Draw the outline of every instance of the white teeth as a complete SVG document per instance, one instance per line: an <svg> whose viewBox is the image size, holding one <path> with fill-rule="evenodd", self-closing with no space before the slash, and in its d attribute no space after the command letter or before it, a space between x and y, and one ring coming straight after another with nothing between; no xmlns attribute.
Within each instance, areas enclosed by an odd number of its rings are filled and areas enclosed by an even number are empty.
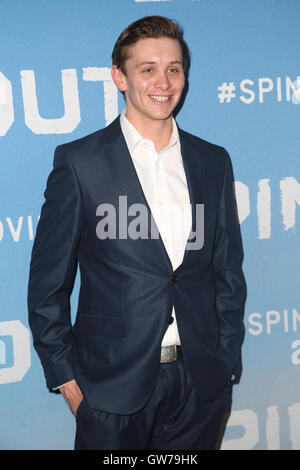
<svg viewBox="0 0 300 470"><path fill-rule="evenodd" d="M151 97L152 98L157 101L164 102L169 100L169 96L162 96L150 95Z"/></svg>

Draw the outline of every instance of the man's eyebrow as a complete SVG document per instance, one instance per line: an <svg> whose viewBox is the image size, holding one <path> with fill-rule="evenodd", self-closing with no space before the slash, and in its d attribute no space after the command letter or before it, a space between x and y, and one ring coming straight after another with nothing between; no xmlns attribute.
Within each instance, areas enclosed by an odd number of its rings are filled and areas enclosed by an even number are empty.
<svg viewBox="0 0 300 470"><path fill-rule="evenodd" d="M152 65L157 63L154 61L144 61L142 62L141 62L137 64L136 63L136 68L137 68L143 65ZM168 65L171 65L178 64L182 65L182 61L176 60L172 61L170 61Z"/></svg>
<svg viewBox="0 0 300 470"><path fill-rule="evenodd" d="M137 65L136 63L136 68L137 68L143 65L146 65L151 64L149 65L155 64L155 61L145 61L141 62L140 61Z"/></svg>

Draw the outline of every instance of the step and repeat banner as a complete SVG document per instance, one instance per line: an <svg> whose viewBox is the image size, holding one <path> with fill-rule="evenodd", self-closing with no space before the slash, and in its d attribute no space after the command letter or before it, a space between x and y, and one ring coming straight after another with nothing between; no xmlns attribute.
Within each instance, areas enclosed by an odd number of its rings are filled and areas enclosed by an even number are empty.
<svg viewBox="0 0 300 470"><path fill-rule="evenodd" d="M245 253L244 270L248 288L245 316L246 334L243 351L244 368L241 383L234 387L232 412L226 428L222 449L300 449L300 208L300 94L299 35L300 4L297 0L125 0L0 0L0 7L0 350L0 449L73 449L75 421L62 397L48 392L39 360L33 348L27 317L27 286L30 257L47 178L52 168L54 150L57 145L79 138L109 124L124 107L124 101L112 82L110 73L112 49L119 34L129 23L145 15L159 14L178 20L183 27L191 53L189 89L184 105L176 118L181 128L228 149L232 158L239 213ZM77 278L71 301L74 320L79 283Z"/></svg>

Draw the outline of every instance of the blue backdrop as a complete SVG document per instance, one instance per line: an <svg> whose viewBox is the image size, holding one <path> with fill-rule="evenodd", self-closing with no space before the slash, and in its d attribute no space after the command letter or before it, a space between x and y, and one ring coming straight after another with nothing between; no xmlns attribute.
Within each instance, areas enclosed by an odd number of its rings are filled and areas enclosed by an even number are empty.
<svg viewBox="0 0 300 470"><path fill-rule="evenodd" d="M234 166L238 204L245 254L244 270L248 286L248 296L245 315L244 371L241 384L234 387L233 406L222 449L300 449L300 361L299 226L300 182L299 173L300 137L299 0L269 0L147 0L2 0L0 23L0 191L0 449L73 449L75 421L61 396L48 393L28 327L26 302L29 261L47 178L52 166L54 148L59 144L75 139L103 127L113 120L125 104L110 79L111 51L118 35L128 24L141 16L158 13L176 19L182 24L192 57L188 95L176 121L183 129L225 147L230 153ZM74 314L78 289L78 279L71 299Z"/></svg>

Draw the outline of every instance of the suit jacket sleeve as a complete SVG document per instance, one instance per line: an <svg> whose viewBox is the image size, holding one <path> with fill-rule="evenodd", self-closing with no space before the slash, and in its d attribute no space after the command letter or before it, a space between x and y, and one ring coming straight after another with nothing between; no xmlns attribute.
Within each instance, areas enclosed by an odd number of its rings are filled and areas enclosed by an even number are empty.
<svg viewBox="0 0 300 470"><path fill-rule="evenodd" d="M225 168L223 185L217 217L217 224L215 240L214 263L216 286L216 305L219 322L220 340L221 349L232 359L233 367L233 373L235 377L235 382L238 382L240 377L242 368L241 355L241 348L244 337L244 325L243 321L245 298L246 300L246 284L242 270L243 252L240 230L238 219L234 188L234 180L232 166L230 158L225 150Z"/></svg>
<svg viewBox="0 0 300 470"><path fill-rule="evenodd" d="M77 266L77 252L80 241L81 207L79 186L73 166L67 154L65 146L58 146L55 152L53 169L48 178L45 194L45 201L42 208L32 252L30 267L28 291L28 302L29 322L33 337L33 344L40 358L46 379L47 385L50 389L73 379L72 356L73 341L70 308L70 296L73 288Z"/></svg>

